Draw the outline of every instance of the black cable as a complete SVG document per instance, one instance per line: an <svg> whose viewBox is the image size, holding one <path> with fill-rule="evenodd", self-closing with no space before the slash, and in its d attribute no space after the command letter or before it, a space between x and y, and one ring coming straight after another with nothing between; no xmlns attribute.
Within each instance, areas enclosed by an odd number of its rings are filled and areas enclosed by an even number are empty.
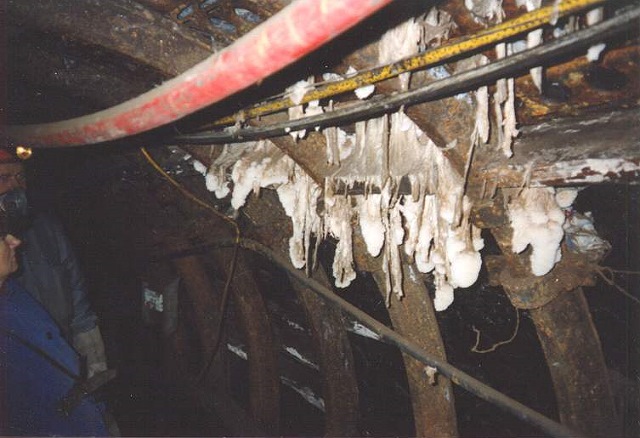
<svg viewBox="0 0 640 438"><path fill-rule="evenodd" d="M523 421L536 427L554 437L576 437L581 435L539 413L492 388L450 364L439 359L351 304L312 278L307 277L303 271L292 268L289 261L259 242L244 238L239 241L235 240L225 239L209 244L174 252L164 255L155 257L154 260L172 259L206 253L212 249L224 247L239 246L260 254L283 269L290 275L315 292L326 301L353 317L378 335L381 341L397 347L403 352L421 362L437 369L439 373L450 379L453 383L484 400L489 402L513 414Z"/></svg>
<svg viewBox="0 0 640 438"><path fill-rule="evenodd" d="M640 18L640 7L634 6L605 21L567 35L545 44L513 55L469 71L461 72L444 79L438 80L418 89L392 95L375 97L365 102L319 115L292 120L263 127L250 127L239 129L231 127L221 131L210 131L194 134L176 136L168 140L166 144L208 145L241 142L285 135L290 132L306 129L323 129L327 127L345 124L378 116L395 110L401 107L449 97L493 82L501 78L511 76L542 64L552 59L587 47L624 31L630 25Z"/></svg>
<svg viewBox="0 0 640 438"><path fill-rule="evenodd" d="M220 349L222 341L229 301L231 294L231 279L233 278L237 264L238 251L239 245L235 245L233 248L232 260L229 271L222 297L220 306L218 322L212 344L211 351L202 368L198 373L195 379L196 383L201 383L208 373Z"/></svg>

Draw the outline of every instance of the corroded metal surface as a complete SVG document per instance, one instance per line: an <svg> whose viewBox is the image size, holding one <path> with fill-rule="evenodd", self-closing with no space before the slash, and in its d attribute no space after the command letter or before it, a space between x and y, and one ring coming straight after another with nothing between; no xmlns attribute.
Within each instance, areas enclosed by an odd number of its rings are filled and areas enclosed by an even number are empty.
<svg viewBox="0 0 640 438"><path fill-rule="evenodd" d="M323 393L325 401L325 436L355 436L358 432L356 420L359 410L358 399L358 390L354 372L354 361L346 329L346 324L339 310L320 298L317 294L293 281L293 286L300 296L303 304L320 354L320 365L323 376ZM323 270L317 270L312 277L329 286L330 282Z"/></svg>
<svg viewBox="0 0 640 438"><path fill-rule="evenodd" d="M423 364L404 353L403 355L410 392L416 432L416 436L457 436L457 421L451 381L443 376L437 376L433 382L426 373L427 369ZM403 263L403 288L405 295L400 301L393 296L388 311L395 330L440 359L446 361L446 354L432 302L427 288L419 273L407 263ZM360 232L354 234L354 258L358 269L371 272L378 286L379 291L385 290L385 275L382 269L382 260L369 255Z"/></svg>
<svg viewBox="0 0 640 438"><path fill-rule="evenodd" d="M470 186L476 194L484 186L491 188L496 186L507 187L520 187L527 184L532 186L545 185L576 185L614 181L629 181L640 178L640 112L634 109L594 114L588 117L560 119L523 129L522 137L514 143L514 156L509 160L496 154L485 154L479 158L470 177Z"/></svg>
<svg viewBox="0 0 640 438"><path fill-rule="evenodd" d="M190 323L195 324L201 345L200 346L204 357L208 357L211 353L212 344L211 343L216 334L216 322L222 317L212 309L220 309L220 292L214 288L201 262L197 256L175 259L173 263L184 285L189 297L189 300L194 303L193 309L194 313L194 320Z"/></svg>
<svg viewBox="0 0 640 438"><path fill-rule="evenodd" d="M587 435L600 436L618 436L620 427L615 411L612 392L599 338L581 288L577 287L571 290L554 289L551 285L556 278L554 271L561 268L557 266L545 276L550 282L538 284L539 279L530 274L528 280L525 275L511 285L518 285L524 280L525 287L508 287L509 283L503 285L514 306L528 308L542 346L551 375L557 400L560 418L562 423ZM511 227L507 225L492 230L504 255L501 262L503 272L521 272L530 271L528 257L511 253L510 245L511 237ZM578 285L580 279L572 278ZM531 290L525 285L532 285ZM566 280L571 283L572 277ZM570 283L563 286L570 287Z"/></svg>
<svg viewBox="0 0 640 438"><path fill-rule="evenodd" d="M269 313L251 269L247 264L244 255L240 252L236 261L235 272L232 284L232 295L248 351L249 373L249 399L252 418L260 425L261 429L272 435L279 435L280 409L280 384L277 360L277 350L272 333ZM232 250L222 250L214 252L213 256L218 266L228 266L232 259Z"/></svg>
<svg viewBox="0 0 640 438"><path fill-rule="evenodd" d="M412 403L416 436L429 437L448 437L457 436L457 424L452 384L450 380L440 375L436 376L434 381L430 381L426 367L420 362L403 353ZM430 353L445 361L446 356L435 313L427 288L413 268L405 263L403 271L403 288L406 295L400 300L392 299L389 313L395 330ZM379 290L384 290L385 276L380 267L371 273L379 286Z"/></svg>
<svg viewBox="0 0 640 438"><path fill-rule="evenodd" d="M508 162L499 154L493 155L488 148L479 148L470 177L468 193L478 199L486 197L498 186L519 187L525 184L573 185L640 178L640 119L638 111L610 112L611 105L636 105L639 76L635 73L639 57L637 48L624 48L608 55L603 66L621 74L618 85L608 90L593 66L580 61L548 70L548 78L570 89L571 95L539 96L526 77L519 79L522 121L532 124L557 115L574 115L588 107L603 106L607 114L555 121L533 127L525 127L514 148L515 157ZM224 16L236 27L232 34L221 33L200 16L181 21L184 25L127 1L99 2L87 0L34 1L10 0L15 24L73 41L105 57L113 56L139 65L146 82L178 74L212 53L210 35L188 29L199 21L222 41L230 41L252 27L239 20L229 1L208 11L210 17ZM522 264L499 276L516 306L530 309L551 370L563 421L586 432L606 436L615 431L611 401L601 349L581 291L571 281L588 278L586 271L560 272L561 263L553 275L568 281L561 287L542 293L538 285L523 285L528 275L518 275ZM357 419L358 397L351 354L341 318L308 291L300 290L300 295L306 306L321 353L327 414L327 435L352 435ZM263 357L252 373L253 409L265 425L276 416L274 373L269 357L277 348L264 343L268 324L248 321L257 316L265 316L246 267L242 267L238 284L250 285L237 292L241 317L252 344L250 357ZM467 99L449 99L406 109L411 118L442 147L457 139L460 147L447 153L461 175L473 122L474 105ZM413 399L418 435L455 435L455 419L452 401L445 398L451 384L439 377L436 387L425 384L424 369L416 362L405 357ZM407 298L393 303L390 312L400 332L445 356L426 289L405 271ZM135 93L140 84L121 85L126 79L107 77L127 62L110 71L99 63L82 65L75 71L66 70L55 81L93 100L98 107ZM241 217L249 223L256 238L286 255L291 226L277 203L253 199ZM336 170L325 161L325 140L320 134L313 133L299 143L287 136L274 141L319 183ZM211 287L200 283L204 275L186 259L176 266L189 281L194 301L198 303L195 322L204 339L210 339L211 331L207 313L217 306L208 296ZM343 66L350 64L362 69L377 64L370 46L339 54ZM463 35L479 27L460 2L446 2ZM246 1L232 2L236 6L259 12L262 20L285 5L288 1ZM492 228L505 225L504 212L477 210L476 224ZM175 0L143 0L139 2L164 13L175 11L177 6L199 3ZM362 248L355 250L359 268L373 271L380 276L379 266L363 261ZM52 85L44 71L31 71L33 83ZM287 116L279 113L251 123L267 124ZM398 90L394 80L378 86L383 93ZM82 82L82 76L96 71L103 76L94 82ZM414 87L432 80L423 73L414 75ZM48 67L65 63L54 56L45 60ZM197 148L200 161L206 163L212 156ZM207 218L208 230L220 225L220 220ZM171 227L157 228L162 236L175 231ZM263 388L254 386L263 379L267 382ZM513 1L505 2L513 10ZM101 93L116 88L114 93Z"/></svg>
<svg viewBox="0 0 640 438"><path fill-rule="evenodd" d="M537 277L532 275L528 265L517 263L507 263L505 256L486 256L485 262L491 277L491 284L497 286L502 286L514 306L520 309L536 309L544 306L561 294L575 289L580 286L595 286L594 264L579 255L565 252L561 261L557 263L553 270L548 275Z"/></svg>
<svg viewBox="0 0 640 438"><path fill-rule="evenodd" d="M357 432L358 416L358 390L353 358L344 320L339 310L320 299L315 293L293 281L294 288L299 295L304 306L319 354L323 385L323 396L325 404L325 434L329 436L352 436ZM281 207L267 192L259 199L252 199L245 209L251 218L255 218L258 225L251 234L261 239L274 250L288 257L288 229L278 225L287 220ZM326 274L319 269L313 274L315 278L328 286L330 284ZM270 211L266 216L261 213Z"/></svg>
<svg viewBox="0 0 640 438"><path fill-rule="evenodd" d="M606 366L602 353L599 337L594 327L582 289L579 288L563 294L543 307L531 310L530 314L534 323L550 369L562 423L591 436L604 437L621 436L621 428L620 419L616 414Z"/></svg>
<svg viewBox="0 0 640 438"><path fill-rule="evenodd" d="M534 86L529 75L522 76L518 79L516 87L519 101L518 112L519 123L523 125L538 124L542 121L562 117L578 117L587 110L592 112L597 110L602 112L618 108L636 108L640 93L640 48L636 45L623 45L613 42L608 44L600 61L592 62L580 53L576 53L576 58L545 69L546 87L541 94Z"/></svg>

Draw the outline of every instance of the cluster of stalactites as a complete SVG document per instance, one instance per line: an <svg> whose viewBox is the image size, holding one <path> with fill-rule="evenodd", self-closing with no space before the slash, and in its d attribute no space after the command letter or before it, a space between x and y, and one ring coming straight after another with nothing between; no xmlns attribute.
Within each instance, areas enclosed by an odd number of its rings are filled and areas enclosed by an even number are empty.
<svg viewBox="0 0 640 438"><path fill-rule="evenodd" d="M565 222L565 214L562 208L569 208L575 196L569 200L563 199L568 192L556 194L555 188L526 188L521 190L516 190L512 193L506 192L509 197L507 204L510 223L513 230L511 245L513 253L521 253L530 247L531 251L529 259L531 272L538 277L547 274L561 258L561 242L564 236L563 226Z"/></svg>
<svg viewBox="0 0 640 438"><path fill-rule="evenodd" d="M380 132L389 131L388 155L390 172L385 180L374 178L365 181L367 194L355 196L334 189L339 185L350 187L361 179L336 177L327 179L324 187L320 187L296 164L269 141L252 142L225 148L206 173L207 187L218 196L231 196L232 208L239 209L244 205L248 196L264 187L274 187L286 214L292 219L293 231L289 244L289 254L293 265L300 269L310 264L309 255L314 253L312 243L330 235L337 241L332 269L336 287L347 287L356 277L353 259L353 223L358 224L368 251L374 257L381 257L387 280L387 297L396 294L402 297L402 251L415 262L419 272L433 272L436 288L436 308L441 311L453 301L453 288L470 286L477 278L481 263L479 251L483 245L478 230L469 223L470 202L463 195L463 181L453 170L439 148L402 112L391 116L363 122L353 138L345 134L336 136L354 143L348 148L334 144L337 150L348 149L352 152L344 157L346 164L351 156L361 156L360 148L367 148L372 141L380 141ZM410 162L414 169L402 168L411 185L411 193L399 196L396 189L401 176L394 171ZM321 197L323 202L322 213L318 213L318 202ZM370 193L373 187L379 188L379 193Z"/></svg>
<svg viewBox="0 0 640 438"><path fill-rule="evenodd" d="M204 171L208 188L220 198L231 195L231 204L234 209L242 208L248 196L264 187L274 187L286 213L291 219L294 228L289 243L289 254L293 265L297 268L308 266L316 245L323 239L330 236L337 242L332 268L336 287L347 287L356 277L353 258L353 224L359 226L369 254L381 258L386 278L386 290L388 301L393 294L403 296L402 256L414 261L419 271L434 274L436 290L435 307L441 311L452 303L454 288L471 286L477 278L481 263L479 251L483 244L479 231L469 223L470 203L463 193L463 179L454 170L439 148L400 110L391 115L356 123L352 133L336 127L324 129L327 162L336 169L321 187L285 154L268 141L252 142L226 147L208 169ZM416 53L430 42L446 39L452 24L450 16L434 9L426 17L410 20L385 34L379 44L379 63L385 64ZM314 102L290 109L290 117L294 118L329 110ZM312 80L298 82L288 90L293 102L299 102L312 85ZM398 195L397 188L404 177L410 182L410 194ZM365 186L365 195L355 196L344 193L356 184ZM362 99L373 93L373 86L355 92ZM400 88L408 89L410 77L406 74L400 77ZM290 132L295 139L303 138L306 132ZM323 205L320 213L317 205L321 198ZM324 79L333 79L332 73Z"/></svg>

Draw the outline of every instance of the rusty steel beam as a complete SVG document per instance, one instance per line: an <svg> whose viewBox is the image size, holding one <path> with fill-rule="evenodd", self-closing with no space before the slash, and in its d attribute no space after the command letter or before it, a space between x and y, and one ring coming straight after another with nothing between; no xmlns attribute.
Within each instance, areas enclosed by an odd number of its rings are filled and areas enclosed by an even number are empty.
<svg viewBox="0 0 640 438"><path fill-rule="evenodd" d="M469 186L478 189L485 183L490 188L499 187L544 186L580 185L612 181L631 181L640 179L640 112L633 109L594 114L584 118L560 119L525 128L514 146L514 155L510 160L495 154L486 154L479 158L470 176Z"/></svg>
<svg viewBox="0 0 640 438"><path fill-rule="evenodd" d="M279 435L280 413L280 385L277 356L277 350L272 333L271 324L267 307L259 288L244 255L240 252L237 257L234 276L232 283L232 297L248 351L249 377L249 396L251 416L262 429L272 435ZM216 250L212 255L217 265L222 266L229 266L232 259L232 250L228 249Z"/></svg>
<svg viewBox="0 0 640 438"><path fill-rule="evenodd" d="M556 286L555 271L558 266L543 277L536 277L531 274L527 257L511 252L511 228L508 224L491 230L504 255L500 264L492 264L500 270L519 275L518 280L503 286L514 307L527 309L535 326L550 372L557 401L560 419L563 424L588 436L620 436L621 426L616 413L609 377L598 334L595 328L581 285L584 278L574 278L575 285L567 284L560 290L553 290Z"/></svg>
<svg viewBox="0 0 640 438"><path fill-rule="evenodd" d="M278 435L280 414L280 391L276 353L266 306L249 269L240 253L236 265L234 278L231 288L237 314L248 350L249 372L248 386L251 418L260 429L274 435ZM221 308L221 290L213 286L205 267L198 256L174 258L173 263L184 284L190 300L193 304L194 322L199 337L202 356L204 360L200 366L208 366L216 338L225 334L216 332L220 318L227 317L216 312ZM201 383L207 387L211 385L218 391L224 391L220 379L221 366L220 354L205 375L206 380ZM229 266L231 250L222 249L211 255L219 266ZM224 337L219 348L225 349ZM233 421L224 417L225 424Z"/></svg>
<svg viewBox="0 0 640 438"><path fill-rule="evenodd" d="M292 284L306 310L308 320L319 354L323 385L323 396L325 404L325 434L329 436L355 436L359 412L358 389L354 361L344 319L338 309L323 300L308 288L302 286L292 278ZM289 226L281 226L290 223L278 201L270 191L264 191L259 198L252 197L243 211L251 218L256 218L256 223L251 234L278 253L288 258L289 250L288 244L290 233ZM325 273L318 269L314 274L315 279L330 287L330 283Z"/></svg>
<svg viewBox="0 0 640 438"><path fill-rule="evenodd" d="M425 437L454 437L458 435L456 414L451 380L439 374L431 383L424 364L403 352L404 360L412 402L416 436ZM444 345L437 322L433 305L426 287L413 270L415 268L403 263L403 288L405 295L401 300L393 299L388 311L394 328L398 333L443 361L446 361ZM382 294L386 280L381 268L373 270L372 274Z"/></svg>
<svg viewBox="0 0 640 438"><path fill-rule="evenodd" d="M208 357L211 353L211 340L215 337L216 325L216 320L221 317L214 311L220 308L220 295L211 282L199 258L195 256L175 259L173 263L182 281L189 296L189 300L195 304L193 308L195 315L195 321L193 321L197 329L200 339L203 356Z"/></svg>
<svg viewBox="0 0 640 438"><path fill-rule="evenodd" d="M404 352L403 357L410 390L416 436L457 436L457 420L451 380L440 374L433 383L429 381L424 364ZM440 360L446 361L446 353L430 296L424 282L408 263L403 263L403 289L406 295L400 300L392 300L389 313L393 326L396 331ZM375 258L369 255L360 232L355 232L354 237L354 258L357 268L372 273L381 294L385 289L384 285L386 281L383 272L380 257Z"/></svg>
<svg viewBox="0 0 640 438"><path fill-rule="evenodd" d="M585 297L581 287L560 295L545 306L528 311L534 324L551 373L561 421L564 424L583 432L588 436L601 437L622 436L622 429L619 417L616 413L606 365L602 353L599 337L593 323Z"/></svg>
<svg viewBox="0 0 640 438"><path fill-rule="evenodd" d="M356 419L359 411L357 382L355 382L354 361L349 340L347 334L345 320L339 310L319 297L316 293L293 280L292 284L294 289L299 295L309 321L314 340L319 351L321 371L323 375L323 394L325 402L325 436L354 436L358 434ZM318 269L312 277L324 285L329 285L330 281L324 270Z"/></svg>

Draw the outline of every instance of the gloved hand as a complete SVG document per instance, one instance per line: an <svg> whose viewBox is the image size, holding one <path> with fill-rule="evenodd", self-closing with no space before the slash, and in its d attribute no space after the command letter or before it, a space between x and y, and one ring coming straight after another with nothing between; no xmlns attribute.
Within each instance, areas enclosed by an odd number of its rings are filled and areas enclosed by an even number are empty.
<svg viewBox="0 0 640 438"><path fill-rule="evenodd" d="M85 357L87 362L87 378L91 378L94 374L107 370L107 366L104 342L99 328L97 325L96 327L86 332L75 334L73 338L73 346L81 356Z"/></svg>

